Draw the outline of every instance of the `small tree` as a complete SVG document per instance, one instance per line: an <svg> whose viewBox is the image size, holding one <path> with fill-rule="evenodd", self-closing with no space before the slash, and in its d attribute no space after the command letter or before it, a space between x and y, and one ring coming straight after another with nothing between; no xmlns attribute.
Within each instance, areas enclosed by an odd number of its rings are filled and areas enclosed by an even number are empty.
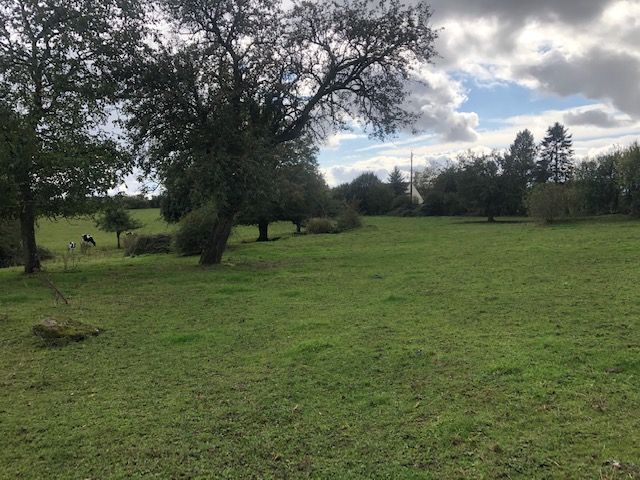
<svg viewBox="0 0 640 480"><path fill-rule="evenodd" d="M388 185L390 186L395 196L400 196L406 194L406 190L408 185L408 182L404 180L404 176L397 166L391 171L387 180Z"/></svg>
<svg viewBox="0 0 640 480"><path fill-rule="evenodd" d="M542 224L549 224L559 219L567 217L567 186L558 184L538 184L530 192L527 198L527 204L529 215Z"/></svg>
<svg viewBox="0 0 640 480"><path fill-rule="evenodd" d="M119 205L108 206L97 220L96 226L104 231L116 233L117 241L117 248L121 249L120 238L122 232L138 229L143 226L141 222L131 217L129 212Z"/></svg>

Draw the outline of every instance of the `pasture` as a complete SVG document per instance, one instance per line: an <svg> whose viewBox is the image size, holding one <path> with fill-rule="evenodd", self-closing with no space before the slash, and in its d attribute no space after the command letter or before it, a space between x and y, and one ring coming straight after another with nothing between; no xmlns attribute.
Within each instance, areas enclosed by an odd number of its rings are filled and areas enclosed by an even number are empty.
<svg viewBox="0 0 640 480"><path fill-rule="evenodd" d="M266 243L246 242L258 235L256 228L238 228L221 267L199 268L196 258L161 255L126 258L115 250L115 235L98 231L90 221L41 222L38 237L42 245L61 253L67 242L88 231L94 234L99 246L73 270L65 272L59 260L46 264L48 277L70 298L70 305L58 304L40 278L24 276L19 269L0 269L0 479L211 478L541 478L640 478L640 223L616 217L544 227L518 222L489 224L471 219L370 217L361 229L337 235L294 236L292 224L276 224L270 233L280 240ZM101 336L62 347L46 347L30 331L32 325L46 316L75 318L106 329ZM155 211L135 211L149 232L167 231Z"/></svg>

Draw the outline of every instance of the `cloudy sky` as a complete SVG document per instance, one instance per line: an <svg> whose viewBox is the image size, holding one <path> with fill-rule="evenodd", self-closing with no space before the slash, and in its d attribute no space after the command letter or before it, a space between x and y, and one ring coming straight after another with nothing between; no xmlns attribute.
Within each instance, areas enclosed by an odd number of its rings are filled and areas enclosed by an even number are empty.
<svg viewBox="0 0 640 480"><path fill-rule="evenodd" d="M373 171L384 179L395 165L408 172L410 153L414 152L414 164L420 166L453 158L467 149L502 149L510 144L518 131L528 127L539 141L548 126L557 121L565 124L573 135L577 158L584 158L640 138L640 0L432 0L434 27L442 28L437 45L440 58L419 73L425 85L411 87L411 108L422 113L418 135L402 134L388 142L371 141L364 132L354 130L329 137L319 156L321 168L330 186L349 181L363 171Z"/></svg>

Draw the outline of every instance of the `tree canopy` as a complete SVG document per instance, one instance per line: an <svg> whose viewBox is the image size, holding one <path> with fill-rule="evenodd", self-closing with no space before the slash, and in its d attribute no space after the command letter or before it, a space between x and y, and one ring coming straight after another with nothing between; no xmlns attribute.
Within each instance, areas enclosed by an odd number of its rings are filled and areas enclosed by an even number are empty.
<svg viewBox="0 0 640 480"><path fill-rule="evenodd" d="M144 225L138 220L133 218L127 210L121 204L114 202L107 206L102 213L97 219L96 226L102 230L109 232L116 232L117 248L121 249L120 239L121 233L127 231L139 229Z"/></svg>
<svg viewBox="0 0 640 480"><path fill-rule="evenodd" d="M298 1L291 4L269 0L204 0L199 2L174 0L159 2L160 9L171 28L180 34L161 37L138 58L129 83L127 109L132 137L143 153L141 165L165 182L177 170L189 173L195 181L193 187L218 206L218 222L201 256L201 264L220 262L231 227L251 192L270 177L264 173L276 170L279 161L274 147L306 135L321 137L333 130L345 128L355 119L374 136L383 137L411 124L415 117L405 106L405 81L416 63L429 61L434 55L435 32L430 25L431 10L424 2L406 7L396 0L353 0L320 4Z"/></svg>
<svg viewBox="0 0 640 480"><path fill-rule="evenodd" d="M75 213L87 205L86 198L91 195L105 194L120 174L127 170L129 162L116 142L100 133L100 126L106 121L108 112L105 101L117 88L112 68L121 60L131 37L138 30L132 27L138 17L137 4L122 0L108 0L97 2L86 0L0 0L0 108L5 119L0 136L0 182L11 184L9 205L12 209L3 214L19 217L25 254L25 271L30 273L40 268L36 245L34 223L38 215L54 216Z"/></svg>

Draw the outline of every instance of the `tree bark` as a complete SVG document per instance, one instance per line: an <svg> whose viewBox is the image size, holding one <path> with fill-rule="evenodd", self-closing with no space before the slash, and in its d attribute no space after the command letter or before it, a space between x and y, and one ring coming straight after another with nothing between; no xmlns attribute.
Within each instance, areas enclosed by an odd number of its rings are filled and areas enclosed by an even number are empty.
<svg viewBox="0 0 640 480"><path fill-rule="evenodd" d="M235 214L230 212L224 213L220 212L212 230L205 243L199 262L202 265L212 265L221 263L222 256L226 248L227 244L235 218Z"/></svg>
<svg viewBox="0 0 640 480"><path fill-rule="evenodd" d="M40 271L41 267L40 261L37 249L35 234L35 211L33 198L30 189L27 187L23 189L22 196L23 204L20 213L21 236L24 259L24 271L28 274L34 273Z"/></svg>
<svg viewBox="0 0 640 480"><path fill-rule="evenodd" d="M259 236L257 240L259 242L267 242L268 240L268 227L269 223L268 222L260 221L259 223L258 221Z"/></svg>

